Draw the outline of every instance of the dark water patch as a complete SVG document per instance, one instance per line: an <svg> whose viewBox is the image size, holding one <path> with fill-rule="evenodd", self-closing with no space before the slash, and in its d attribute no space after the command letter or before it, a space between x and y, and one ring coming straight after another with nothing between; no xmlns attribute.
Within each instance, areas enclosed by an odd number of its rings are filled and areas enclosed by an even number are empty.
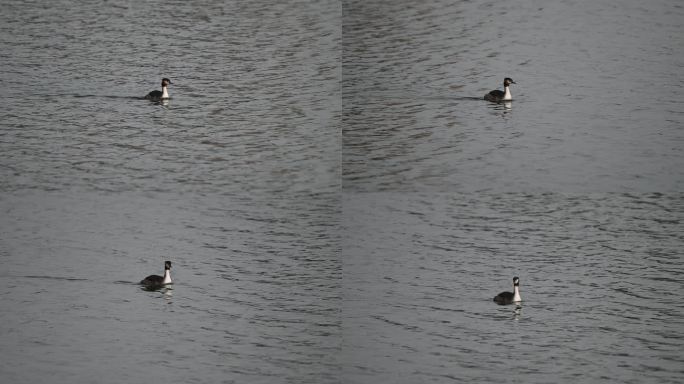
<svg viewBox="0 0 684 384"><path fill-rule="evenodd" d="M23 278L38 279L48 279L52 280L71 281L89 281L89 279L77 278L62 277L56 276L44 276L32 275L28 275L26 276L22 276Z"/></svg>

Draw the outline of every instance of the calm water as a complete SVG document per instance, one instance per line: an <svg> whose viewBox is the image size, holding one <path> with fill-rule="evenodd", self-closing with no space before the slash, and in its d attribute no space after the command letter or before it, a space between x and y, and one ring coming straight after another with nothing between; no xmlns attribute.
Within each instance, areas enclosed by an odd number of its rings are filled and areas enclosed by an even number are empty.
<svg viewBox="0 0 684 384"><path fill-rule="evenodd" d="M4 2L0 20L0 349L0 375L6 382L56 382L299 383L547 382L682 382L684 306L677 301L682 285L684 131L680 92L684 47L681 5L674 1L444 2L373 1L317 2L107 2L87 4L62 0L53 2ZM162 273L164 259L174 261L173 288L148 293L135 284L146 275ZM520 275L524 303L521 309L495 306L490 298L509 287L512 275ZM488 104L479 99L509 76L515 79L512 105ZM170 102L159 105L138 98L159 87L161 77L171 78Z"/></svg>

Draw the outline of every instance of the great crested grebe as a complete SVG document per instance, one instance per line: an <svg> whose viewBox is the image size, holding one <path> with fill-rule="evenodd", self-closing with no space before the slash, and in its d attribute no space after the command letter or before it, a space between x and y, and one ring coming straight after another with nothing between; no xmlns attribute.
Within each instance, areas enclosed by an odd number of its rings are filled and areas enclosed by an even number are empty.
<svg viewBox="0 0 684 384"><path fill-rule="evenodd" d="M149 287L161 287L168 284L173 284L170 276L171 262L169 261L165 261L165 272L163 277L158 275L152 275L148 276L140 282L140 284Z"/></svg>
<svg viewBox="0 0 684 384"><path fill-rule="evenodd" d="M517 84L512 79L508 77L504 79L504 91L498 90L494 90L486 94L484 97L485 100L493 102L509 101L513 100L509 88L510 84Z"/></svg>
<svg viewBox="0 0 684 384"><path fill-rule="evenodd" d="M514 293L508 292L502 292L494 297L493 301L500 305L505 305L515 303L519 303L522 301L519 290L519 278L514 276L513 281L513 287Z"/></svg>
<svg viewBox="0 0 684 384"><path fill-rule="evenodd" d="M158 101L164 99L169 99L168 89L167 89L169 84L171 84L171 81L167 78L163 78L161 83L162 87L162 91L160 91L156 90L152 91L145 96L145 99L156 101Z"/></svg>

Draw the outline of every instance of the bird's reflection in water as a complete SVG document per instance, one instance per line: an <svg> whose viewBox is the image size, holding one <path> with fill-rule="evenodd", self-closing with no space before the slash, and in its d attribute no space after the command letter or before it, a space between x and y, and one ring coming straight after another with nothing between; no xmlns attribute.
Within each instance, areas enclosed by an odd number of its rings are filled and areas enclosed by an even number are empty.
<svg viewBox="0 0 684 384"><path fill-rule="evenodd" d="M518 320L519 320L522 315L522 305L520 304L516 304L513 310L513 319Z"/></svg>

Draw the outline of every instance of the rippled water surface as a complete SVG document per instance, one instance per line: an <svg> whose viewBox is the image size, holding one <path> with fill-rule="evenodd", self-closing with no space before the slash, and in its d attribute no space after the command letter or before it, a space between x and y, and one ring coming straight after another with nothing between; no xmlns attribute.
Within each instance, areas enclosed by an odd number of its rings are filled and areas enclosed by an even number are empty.
<svg viewBox="0 0 684 384"><path fill-rule="evenodd" d="M681 4L671 1L640 2L578 1L451 2L439 1L345 1L343 29L343 243L343 364L345 383L509 382L536 383L614 382L619 383L674 383L683 381L684 307L678 301L682 276L684 133L683 109L679 96L684 47ZM512 276L521 277L523 307L494 305L492 298L501 291L511 291ZM500 87L504 77L514 78L512 103L495 104L482 101L483 94Z"/></svg>
<svg viewBox="0 0 684 384"><path fill-rule="evenodd" d="M680 303L684 218L681 83L684 8L677 1L410 1L82 2L59 0L50 2L3 2L0 24L0 372L3 382L333 383L552 382L666 383L683 381L684 308ZM136 283L148 274L161 274L166 259L173 261L173 286L157 291L143 291ZM492 104L480 99L507 75L515 79L512 104ZM492 296L510 288L512 276L521 276L523 307L494 305ZM169 102L154 103L140 98L158 87L162 76L172 79Z"/></svg>
<svg viewBox="0 0 684 384"><path fill-rule="evenodd" d="M341 6L335 2L93 2L4 2L0 19L0 192L0 295L0 376L3 382L194 383L339 383L337 360L340 342L339 186L340 128L340 62ZM136 283L149 274L162 274L165 259L173 261L174 288L155 292L142 291ZM157 104L139 98L159 86L162 76L172 79L169 103Z"/></svg>
<svg viewBox="0 0 684 384"><path fill-rule="evenodd" d="M360 191L445 189L467 191L530 191L562 189L569 191L642 191L682 189L684 119L681 104L681 69L684 64L683 6L675 1L570 1L464 1L454 2L437 0L425 2L394 1L388 2L348 1L343 26L344 122L343 170L345 187ZM483 102L483 94L502 86L503 78L509 76L518 83L511 87L514 101L508 106Z"/></svg>
<svg viewBox="0 0 684 384"><path fill-rule="evenodd" d="M475 196L456 194L401 194L383 192L346 194L343 205L344 321L343 351L346 383L388 382L397 383L436 382L515 382L538 383L561 382L676 383L683 378L684 306L678 298L684 286L681 247L683 240L684 196L655 194L510 194ZM512 291L511 277L520 276L522 306L497 306L491 299L501 291Z"/></svg>

